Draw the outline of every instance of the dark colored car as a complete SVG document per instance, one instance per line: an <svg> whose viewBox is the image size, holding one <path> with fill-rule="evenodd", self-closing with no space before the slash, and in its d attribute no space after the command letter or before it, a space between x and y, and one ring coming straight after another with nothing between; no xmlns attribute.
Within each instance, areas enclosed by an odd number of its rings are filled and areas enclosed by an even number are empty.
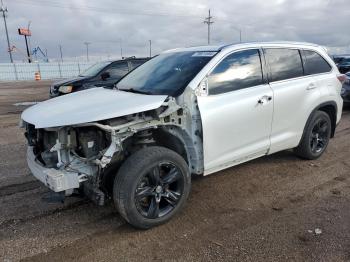
<svg viewBox="0 0 350 262"><path fill-rule="evenodd" d="M334 56L333 59L336 64L338 68L340 73L344 74L350 71L350 55L344 55L342 56Z"/></svg>
<svg viewBox="0 0 350 262"><path fill-rule="evenodd" d="M345 104L350 105L350 72L348 72L347 74L346 72L347 79L344 83L341 91L341 95L343 99L344 103Z"/></svg>
<svg viewBox="0 0 350 262"><path fill-rule="evenodd" d="M50 97L56 97L62 95L95 87L106 87L113 88L114 84L120 80L124 76L128 73L148 60L150 58L133 58L135 57L116 61L110 61L100 62L95 64L89 68L84 72L75 78L62 80L54 83L50 88Z"/></svg>

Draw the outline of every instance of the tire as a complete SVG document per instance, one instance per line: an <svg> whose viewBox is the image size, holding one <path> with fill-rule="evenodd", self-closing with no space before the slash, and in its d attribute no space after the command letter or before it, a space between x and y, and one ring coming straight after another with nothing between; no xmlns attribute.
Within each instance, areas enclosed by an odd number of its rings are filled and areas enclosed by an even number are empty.
<svg viewBox="0 0 350 262"><path fill-rule="evenodd" d="M147 229L164 223L168 221L178 213L183 207L188 197L191 186L191 177L187 163L180 155L173 151L163 147L154 146L141 149L126 159L120 168L114 180L113 193L113 198L116 208L124 219L133 226L140 229Z"/></svg>
<svg viewBox="0 0 350 262"><path fill-rule="evenodd" d="M319 158L323 154L326 149L330 139L331 133L331 122L330 118L328 114L322 111L316 111L311 117L308 121L301 140L299 146L294 150L296 154L300 157L305 159L312 160Z"/></svg>

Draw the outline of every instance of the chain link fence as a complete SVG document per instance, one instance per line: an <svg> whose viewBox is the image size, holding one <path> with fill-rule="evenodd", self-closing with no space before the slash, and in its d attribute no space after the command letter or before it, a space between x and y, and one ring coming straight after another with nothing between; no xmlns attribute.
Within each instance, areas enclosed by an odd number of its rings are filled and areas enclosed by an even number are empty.
<svg viewBox="0 0 350 262"><path fill-rule="evenodd" d="M52 62L48 63L0 63L0 81L6 81L29 80L35 80L35 73L40 73L41 79L54 79L74 77L77 76L95 63L96 62L73 62L53 63Z"/></svg>

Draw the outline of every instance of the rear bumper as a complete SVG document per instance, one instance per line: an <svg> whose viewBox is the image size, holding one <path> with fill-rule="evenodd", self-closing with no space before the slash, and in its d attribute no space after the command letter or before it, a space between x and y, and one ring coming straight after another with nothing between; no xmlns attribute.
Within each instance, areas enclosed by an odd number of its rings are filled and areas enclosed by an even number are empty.
<svg viewBox="0 0 350 262"><path fill-rule="evenodd" d="M55 192L59 192L71 189L79 188L80 181L79 180L79 174L74 172L68 172L63 170L59 170L52 168L46 168L39 163L36 159L33 151L33 147L29 146L27 150L27 161L29 168L34 176L49 188Z"/></svg>

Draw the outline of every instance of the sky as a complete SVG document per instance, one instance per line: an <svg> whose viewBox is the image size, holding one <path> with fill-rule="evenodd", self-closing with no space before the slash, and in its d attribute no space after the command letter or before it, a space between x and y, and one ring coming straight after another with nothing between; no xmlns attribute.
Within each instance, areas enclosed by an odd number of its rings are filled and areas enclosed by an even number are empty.
<svg viewBox="0 0 350 262"><path fill-rule="evenodd" d="M242 30L242 42L261 41L305 41L327 46L331 53L350 53L350 33L349 29L350 5L349 0L193 0L129 0L125 1L115 0L4 0L4 6L8 7L7 22L11 45L17 46L18 51L13 54L16 61L24 61L25 42L23 36L18 35L17 28L21 27L26 28L29 22L32 33L30 40L31 49L37 47L47 51L50 61L58 60L60 56L59 44L62 48L64 61L86 61L86 46L83 42L89 42L89 54L90 60L96 60L117 59L121 57L121 46L123 56L133 56L142 57L149 56L149 40L152 40L152 55L157 54L165 50L180 47L203 45L207 45L207 26L203 22L210 8L214 23L211 27L211 45L223 44L239 42L239 30ZM0 63L9 62L4 25L1 18L0 23Z"/></svg>

